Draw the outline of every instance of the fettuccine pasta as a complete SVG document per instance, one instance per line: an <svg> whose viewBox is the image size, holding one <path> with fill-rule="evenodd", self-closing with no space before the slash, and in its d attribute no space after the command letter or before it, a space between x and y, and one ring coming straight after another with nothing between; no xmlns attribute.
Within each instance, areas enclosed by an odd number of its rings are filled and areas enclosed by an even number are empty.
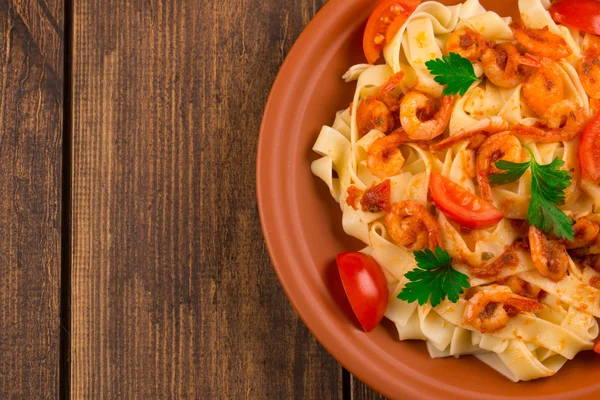
<svg viewBox="0 0 600 400"><path fill-rule="evenodd" d="M579 352L592 349L599 333L600 303L600 215L600 187L596 181L583 179L578 155L581 132L597 110L594 102L600 95L588 84L585 59L598 40L595 36L555 23L548 12L549 0L519 0L520 22L485 10L477 0L469 0L450 7L431 0L421 3L383 49L385 64L351 66L343 79L357 84L350 108L338 112L332 125L323 127L312 149L320 156L311 166L312 172L324 182L343 211L343 231L365 243L363 253L372 257L383 270L390 293L385 316L395 324L400 340L424 340L432 358L473 355L514 382L552 376ZM532 160L542 166L561 161L560 170L571 172L570 184L564 189L564 201L556 205L574 230L572 240L567 240L555 231L535 227L528 216L537 182L531 168L514 181L497 184L492 177L503 172L495 162L523 163ZM455 301L446 298L438 304L410 302L397 298L410 280L405 275L417 267L415 251L440 247L452 258L452 269L467 276L470 287ZM501 215L499 220L465 221L438 204L431 181L440 174ZM452 52L470 61L476 78L463 95L443 95L446 86L435 79L427 64ZM532 32L542 33L552 55L527 47Z"/></svg>

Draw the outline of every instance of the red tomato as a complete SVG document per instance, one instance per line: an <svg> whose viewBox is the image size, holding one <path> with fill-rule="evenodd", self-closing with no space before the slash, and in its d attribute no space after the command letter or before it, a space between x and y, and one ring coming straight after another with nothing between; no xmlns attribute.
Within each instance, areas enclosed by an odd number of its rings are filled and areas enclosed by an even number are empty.
<svg viewBox="0 0 600 400"><path fill-rule="evenodd" d="M447 178L437 173L432 172L430 182L431 196L436 205L446 216L460 224L471 229L486 229L492 227L502 220L504 214L487 201L478 197Z"/></svg>
<svg viewBox="0 0 600 400"><path fill-rule="evenodd" d="M600 35L600 2L597 0L558 0L553 3L549 10L552 17L556 22L574 27L593 34Z"/></svg>
<svg viewBox="0 0 600 400"><path fill-rule="evenodd" d="M588 179L600 185L600 114L596 114L588 124L581 135L579 149L579 160L581 172L584 179Z"/></svg>
<svg viewBox="0 0 600 400"><path fill-rule="evenodd" d="M404 12L397 15L392 21L387 29L385 37L386 41L385 42L386 44L392 42L394 38L398 32L402 27L412 12Z"/></svg>
<svg viewBox="0 0 600 400"><path fill-rule="evenodd" d="M387 307L388 302L389 292L386 279L381 268L373 258L365 254L357 252L347 252L338 255L336 259L342 283L347 296L354 312L364 330L368 332L375 328L382 319Z"/></svg>
<svg viewBox="0 0 600 400"><path fill-rule="evenodd" d="M381 0L380 4L377 6L368 19L363 38L363 49L368 62L372 64L378 59L381 52L387 43L387 41L392 39L416 7L420 4L421 0Z"/></svg>

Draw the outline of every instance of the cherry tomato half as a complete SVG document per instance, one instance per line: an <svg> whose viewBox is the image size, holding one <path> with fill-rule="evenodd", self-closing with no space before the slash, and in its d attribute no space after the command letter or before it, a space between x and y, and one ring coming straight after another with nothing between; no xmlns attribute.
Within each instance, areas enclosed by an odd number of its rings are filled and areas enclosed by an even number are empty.
<svg viewBox="0 0 600 400"><path fill-rule="evenodd" d="M431 196L438 209L451 219L462 225L471 229L486 229L492 227L502 220L504 214L489 202L476 196L449 179L437 173L431 172L430 184Z"/></svg>
<svg viewBox="0 0 600 400"><path fill-rule="evenodd" d="M379 57L381 52L385 46L395 35L415 9L420 4L421 0L382 0L369 17L365 30L363 38L363 48L367 61L372 65Z"/></svg>
<svg viewBox="0 0 600 400"><path fill-rule="evenodd" d="M600 35L600 2L597 0L558 0L553 3L549 10L552 17L556 22L574 27L593 34Z"/></svg>
<svg viewBox="0 0 600 400"><path fill-rule="evenodd" d="M588 179L599 185L600 183L600 114L596 114L588 124L581 135L579 149L579 159L580 167L583 179Z"/></svg>
<svg viewBox="0 0 600 400"><path fill-rule="evenodd" d="M336 259L342 283L347 296L353 310L361 325L367 333L376 327L382 319L387 307L389 296L389 291L386 279L381 268L373 258L365 254L357 252L347 252L338 255Z"/></svg>

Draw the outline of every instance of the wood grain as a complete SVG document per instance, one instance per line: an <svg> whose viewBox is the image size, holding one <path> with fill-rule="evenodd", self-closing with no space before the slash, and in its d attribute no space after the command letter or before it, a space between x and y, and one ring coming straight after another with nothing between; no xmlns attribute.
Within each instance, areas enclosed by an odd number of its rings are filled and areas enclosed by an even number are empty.
<svg viewBox="0 0 600 400"><path fill-rule="evenodd" d="M349 398L352 400L385 400L386 398L369 387L353 376L351 376L350 385L350 394Z"/></svg>
<svg viewBox="0 0 600 400"><path fill-rule="evenodd" d="M268 92L282 61L301 30L323 4L323 0L137 1L81 1L74 2L73 57L73 212L71 392L73 398L172 398L331 399L342 398L342 369L311 336L290 305L277 280L263 242L255 197L255 156L260 120Z"/></svg>
<svg viewBox="0 0 600 400"><path fill-rule="evenodd" d="M51 35L42 28L46 23L43 16L30 16L26 24L17 6L7 0L0 0L0 212L2 219L0 234L0 351L2 358L0 365L0 399L28 399L57 398L59 394L60 317L61 223L61 166L63 87L61 71L49 67L45 59L62 60L62 40L50 40ZM58 10L56 18L62 19Z"/></svg>
<svg viewBox="0 0 600 400"><path fill-rule="evenodd" d="M12 0L13 7L23 22L42 56L44 63L58 76L63 76L64 59L62 49L64 42L64 6L65 0Z"/></svg>

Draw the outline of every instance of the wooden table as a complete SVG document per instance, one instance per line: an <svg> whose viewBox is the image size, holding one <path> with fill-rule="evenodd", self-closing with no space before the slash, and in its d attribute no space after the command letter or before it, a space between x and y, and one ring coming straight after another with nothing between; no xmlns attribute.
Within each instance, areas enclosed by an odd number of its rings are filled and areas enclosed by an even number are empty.
<svg viewBox="0 0 600 400"><path fill-rule="evenodd" d="M1 77L0 108L0 212L3 220L0 237L0 399L72 398L77 399L139 398L144 399L215 398L231 399L364 399L378 396L352 377L317 343L293 310L277 280L264 245L255 198L255 155L262 112L272 83L283 60L298 35L326 0L0 0L0 55Z"/></svg>

